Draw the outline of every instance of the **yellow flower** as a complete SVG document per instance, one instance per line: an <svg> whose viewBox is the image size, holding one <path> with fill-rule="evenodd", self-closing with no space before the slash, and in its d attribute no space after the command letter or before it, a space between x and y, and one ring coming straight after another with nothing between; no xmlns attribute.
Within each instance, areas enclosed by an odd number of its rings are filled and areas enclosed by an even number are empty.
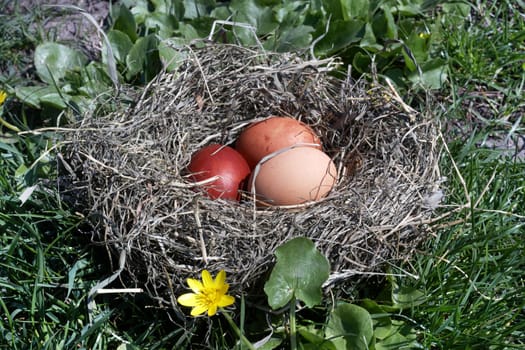
<svg viewBox="0 0 525 350"><path fill-rule="evenodd" d="M3 104L7 97L7 93L3 92L5 91L0 90L0 107Z"/></svg>
<svg viewBox="0 0 525 350"><path fill-rule="evenodd" d="M235 297L226 294L230 285L225 282L226 274L224 270L219 271L219 272L214 280L207 270L202 270L202 282L198 280L189 278L187 280L188 285L193 292L184 294L177 299L178 303L184 306L192 307L191 314L193 316L197 316L206 312L208 312L208 316L212 316L217 313L217 309L231 305L235 302Z"/></svg>

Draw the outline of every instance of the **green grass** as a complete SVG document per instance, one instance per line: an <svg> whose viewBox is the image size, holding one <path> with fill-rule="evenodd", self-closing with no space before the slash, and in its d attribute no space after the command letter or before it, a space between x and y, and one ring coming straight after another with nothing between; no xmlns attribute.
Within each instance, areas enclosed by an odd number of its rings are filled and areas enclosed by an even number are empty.
<svg viewBox="0 0 525 350"><path fill-rule="evenodd" d="M435 94L440 96L436 107L442 121L449 152L443 152L441 165L446 181L446 207L442 212L455 208L461 208L440 222L441 227L406 267L420 276L417 280L401 279L397 281L401 286L414 287L424 293L427 301L402 313L401 317L418 331L418 342L426 349L525 349L525 161L485 146L494 138L517 140L525 134L522 118L525 108L523 93L525 82L525 7L521 1L473 1L471 21L451 21L444 16L441 23L445 27L439 52L450 62L449 85ZM111 273L100 254L81 233L82 219L45 185L56 177L56 167L53 158L46 155L49 135L15 137L0 134L0 349L67 349L71 348L110 349L128 343L128 349L188 348L191 334L198 331L192 326L173 323L163 311L148 307L153 302L144 296L98 296L94 323L90 325L86 305L88 292L96 283ZM0 66L9 73L0 82L11 86L30 77L25 69L30 63L27 53L40 37L28 31L26 17L5 17L0 14ZM228 327L214 319L212 331L207 335L217 349L228 345L222 335L228 332ZM33 186L38 186L23 205L19 196ZM30 114L24 118L35 119L43 116ZM13 115L11 120L24 119Z"/></svg>
<svg viewBox="0 0 525 350"><path fill-rule="evenodd" d="M155 303L146 297L110 295L96 297L96 306L90 323L87 305L87 298L90 291L98 282L111 274L105 251L90 244L91 236L83 234L84 221L53 192L48 179L56 177L56 165L52 158L41 157L47 153L48 136L8 137L0 135L0 349L73 349L79 346L90 349L112 349L126 343L138 349L163 349L168 344L179 344L184 348L187 341L184 327L174 326L164 311L150 307ZM36 186L29 198L23 204L20 198L25 191Z"/></svg>
<svg viewBox="0 0 525 350"><path fill-rule="evenodd" d="M62 206L55 194L45 192L45 183L42 178L51 177L51 164L46 161L36 161L44 151L45 142L43 138L14 138L3 140L0 154L0 182L1 186L0 207L0 291L0 309L2 310L0 320L1 344L11 349L33 348L59 348L60 343L74 340L86 322L86 314L83 305L87 286L82 281L89 268L79 271L70 290L66 275L76 261L90 261L86 250L82 251L76 241L78 217ZM33 186L38 186L26 202L22 204L20 197L24 191Z"/></svg>
<svg viewBox="0 0 525 350"><path fill-rule="evenodd" d="M523 237L525 230L525 179L525 163L517 163L494 155L494 151L480 150L471 138L466 144L458 143L451 146L451 152L462 177L457 174L450 160L444 160L444 169L448 169L449 185L452 190L449 194L448 203L468 203L467 194L471 205L450 217L443 224L450 227L439 230L437 237L429 242L420 254L412 263L421 279L413 285L424 292L428 301L412 311L410 315L421 327L425 348L454 349L520 347L525 346L525 282L523 278L525 271L525 244ZM463 191L464 179L467 193Z"/></svg>
<svg viewBox="0 0 525 350"><path fill-rule="evenodd" d="M525 129L521 120L524 108L523 91L525 80L525 54L522 40L525 34L525 20L517 2L504 1L495 3L480 2L479 7L484 13L473 12L476 22L468 22L461 27L445 31L444 48L450 59L450 88L448 96L438 109L442 111L442 120L446 129L456 128L455 132L445 134L450 153L443 153L441 168L446 179L447 192L446 203L452 207L464 208L443 220L435 238L430 240L411 264L421 279L415 281L400 281L424 291L428 301L408 313L419 329L422 343L425 348L440 349L499 349L525 348L525 159L514 157L514 150L504 151L484 146L491 140L508 138L516 142L524 135Z"/></svg>
<svg viewBox="0 0 525 350"><path fill-rule="evenodd" d="M523 8L515 1L478 1L478 5L474 7L472 16L475 22L469 21L459 27L451 28L443 33L445 42L444 48L454 67L454 73L453 77L455 80L462 79L473 83L486 84L498 89L505 89L508 82L512 80L523 83L525 39L525 21L523 17Z"/></svg>

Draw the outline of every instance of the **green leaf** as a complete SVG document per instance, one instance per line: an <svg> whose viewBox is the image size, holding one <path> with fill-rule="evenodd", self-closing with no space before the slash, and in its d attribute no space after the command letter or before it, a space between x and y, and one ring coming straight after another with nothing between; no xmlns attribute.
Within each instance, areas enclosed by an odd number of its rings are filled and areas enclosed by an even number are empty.
<svg viewBox="0 0 525 350"><path fill-rule="evenodd" d="M126 63L128 70L126 73L126 78L130 79L139 73L143 73L143 80L148 81L151 79L160 71L161 65L160 59L158 53L158 40L154 34L151 34L147 36L138 38L126 58Z"/></svg>
<svg viewBox="0 0 525 350"><path fill-rule="evenodd" d="M255 29L257 34L262 35L268 34L277 28L279 24L277 21L271 8L266 6L260 6L256 0L233 0L230 5L230 9L234 14L234 21L238 22L251 24ZM253 41L253 34L251 38L247 38ZM234 27L235 30L240 29Z"/></svg>
<svg viewBox="0 0 525 350"><path fill-rule="evenodd" d="M423 63L428 59L430 36L422 29L415 28L405 41L406 45L409 47L417 62Z"/></svg>
<svg viewBox="0 0 525 350"><path fill-rule="evenodd" d="M301 25L296 27L290 27L283 30L282 31L271 49L278 52L294 51L308 47L312 41L312 37L311 33L315 30L309 26Z"/></svg>
<svg viewBox="0 0 525 350"><path fill-rule="evenodd" d="M178 22L174 16L172 15L162 13L154 12L150 16L146 17L145 24L146 28L147 28L154 32L157 32L161 38L167 38L173 36L173 33L178 26Z"/></svg>
<svg viewBox="0 0 525 350"><path fill-rule="evenodd" d="M426 300L425 294L421 291L413 287L407 286L399 286L396 282L392 282L392 301L394 305L400 309L404 309L409 308L423 304Z"/></svg>
<svg viewBox="0 0 525 350"><path fill-rule="evenodd" d="M308 307L312 307L321 302L322 295L321 288L322 284L326 281L329 276L330 267L328 261L315 247L312 241L303 237L299 237L291 240L276 249L275 253L276 259L276 263L271 273L269 280L265 283L264 290L268 297L269 304L274 310L284 306L291 301L293 297L303 301Z"/></svg>
<svg viewBox="0 0 525 350"><path fill-rule="evenodd" d="M66 296L66 300L68 298L73 288L75 279L78 271L80 271L89 265L89 263L87 259L82 259L75 262L75 263L68 273L68 288Z"/></svg>
<svg viewBox="0 0 525 350"><path fill-rule="evenodd" d="M185 23L181 23L178 30L182 37L188 41L195 39L200 37L198 32L197 31L191 24Z"/></svg>
<svg viewBox="0 0 525 350"><path fill-rule="evenodd" d="M115 6L113 8L113 15L115 19L113 24L112 29L118 30L126 34L130 38L132 42L136 41L138 37L137 32L137 26L133 15L131 11L123 4L119 7Z"/></svg>
<svg viewBox="0 0 525 350"><path fill-rule="evenodd" d="M210 14L210 17L214 18L218 20L228 20L232 14L228 7L226 6L216 6L218 7L214 8Z"/></svg>
<svg viewBox="0 0 525 350"><path fill-rule="evenodd" d="M138 350L139 348L131 344L123 343L122 343L115 349L118 350Z"/></svg>
<svg viewBox="0 0 525 350"><path fill-rule="evenodd" d="M184 45L184 40L179 38L171 38L161 41L159 44L159 55L166 71L171 72L177 69L186 58L187 57L186 53L178 49Z"/></svg>
<svg viewBox="0 0 525 350"><path fill-rule="evenodd" d="M257 349L260 350L271 350L280 348L281 344L282 344L283 340L282 338L272 337L268 338L270 339L266 339L262 342L258 342L257 345Z"/></svg>
<svg viewBox="0 0 525 350"><path fill-rule="evenodd" d="M133 45L133 43L129 37L125 33L118 30L110 30L107 34L107 36L113 51L113 54L118 63L125 63L126 57L130 50ZM107 62L106 56L108 51L105 48L105 42L103 51L102 49L102 54L103 62Z"/></svg>
<svg viewBox="0 0 525 350"><path fill-rule="evenodd" d="M305 327L298 328L298 332L302 338L308 342L307 344L303 342L303 346L305 345L309 345L313 348L317 350L337 350L336 346L330 341L326 339L317 333L305 328Z"/></svg>
<svg viewBox="0 0 525 350"><path fill-rule="evenodd" d="M193 19L206 16L216 7L216 2L213 0L184 0L184 17L188 19Z"/></svg>
<svg viewBox="0 0 525 350"><path fill-rule="evenodd" d="M376 350L392 350L415 349L420 349L421 345L417 341L417 337L414 328L408 326L405 322L397 320L392 320L392 329L390 335L389 335L383 339L378 340L375 345Z"/></svg>
<svg viewBox="0 0 525 350"><path fill-rule="evenodd" d="M447 68L446 61L442 59L435 59L424 63L421 67L421 74L418 74L418 71L413 73L408 77L411 82L416 83L420 83L425 87L431 89L438 89L442 87L448 76L447 72Z"/></svg>
<svg viewBox="0 0 525 350"><path fill-rule="evenodd" d="M443 12L446 16L447 20L451 25L459 27L467 20L470 14L471 9L471 5L465 1L464 3L457 1L459 2L446 2L441 4Z"/></svg>
<svg viewBox="0 0 525 350"><path fill-rule="evenodd" d="M184 38L188 39L208 37L212 26L214 21L214 19L210 17L201 17L191 20L191 24L189 23L185 24L181 23L179 27L179 31L183 34ZM189 36L190 30L193 32Z"/></svg>
<svg viewBox="0 0 525 350"><path fill-rule="evenodd" d="M369 4L369 0L340 0L341 4L343 19L347 21L353 19L357 19L357 18L366 20L368 17Z"/></svg>
<svg viewBox="0 0 525 350"><path fill-rule="evenodd" d="M407 3L399 5L392 7L395 11L392 12L397 13L403 16L408 16L412 17L416 16L423 15L422 9L420 4L418 4L415 2L410 2L412 3Z"/></svg>
<svg viewBox="0 0 525 350"><path fill-rule="evenodd" d="M68 107L67 101L63 99L70 96L64 94L60 94L56 92L48 94L46 94L41 96L40 98L40 102L42 105L46 105L55 108L60 109L64 109Z"/></svg>
<svg viewBox="0 0 525 350"><path fill-rule="evenodd" d="M383 46L377 43L372 27L373 26L369 23L368 22L365 26L365 32L363 37L361 41L360 42L360 47L367 50L371 52L375 52L379 51L383 49Z"/></svg>
<svg viewBox="0 0 525 350"><path fill-rule="evenodd" d="M334 54L343 49L347 48L352 44L359 42L363 38L365 30L365 22L360 20L344 21L339 20L331 22L328 33L326 35L316 46L316 52L321 55L329 55Z"/></svg>
<svg viewBox="0 0 525 350"><path fill-rule="evenodd" d="M419 63L409 47L403 43L402 48L402 53L404 60L406 68L408 68L410 72L416 72L418 67Z"/></svg>
<svg viewBox="0 0 525 350"><path fill-rule="evenodd" d="M98 95L111 89L112 83L111 78L106 70L106 66L102 65L102 63L93 61L88 64L85 69L81 71L82 85L78 89L78 91L86 96L92 97L96 97Z"/></svg>
<svg viewBox="0 0 525 350"><path fill-rule="evenodd" d="M333 21L337 21L344 20L343 10L342 7L341 0L324 0L322 4L323 7L327 14L331 15L331 20Z"/></svg>
<svg viewBox="0 0 525 350"><path fill-rule="evenodd" d="M53 84L65 77L66 73L70 70L77 70L84 66L88 59L80 52L64 45L52 42L47 42L37 46L34 55L34 62L37 73L41 80L49 84Z"/></svg>
<svg viewBox="0 0 525 350"><path fill-rule="evenodd" d="M155 12L173 16L179 21L183 20L185 10L184 7L184 1L178 0L175 1L171 0L151 0L155 8Z"/></svg>
<svg viewBox="0 0 525 350"><path fill-rule="evenodd" d="M326 336L336 345L337 349L360 350L368 350L373 340L374 335L372 318L367 310L357 305L346 303L342 303L335 308L330 315L325 332Z"/></svg>
<svg viewBox="0 0 525 350"><path fill-rule="evenodd" d="M148 8L148 1L146 0L137 0L133 5L130 10L133 15L135 21L135 25L140 25L145 23L146 17L150 15L150 12Z"/></svg>
<svg viewBox="0 0 525 350"><path fill-rule="evenodd" d="M392 331L392 323L391 318L389 312L385 309L390 309L387 306L386 308L382 305L379 305L376 301L369 299L364 299L361 304L371 315L373 321L374 335L377 339L383 339L391 335Z"/></svg>
<svg viewBox="0 0 525 350"><path fill-rule="evenodd" d="M389 7L387 6L382 7L382 8L386 26L386 30L385 37L391 39L398 39L398 28L395 21L394 17Z"/></svg>
<svg viewBox="0 0 525 350"><path fill-rule="evenodd" d="M28 105L34 108L41 108L43 104L48 104L58 108L66 108L66 103L53 86L15 86L15 94L19 100ZM68 96L63 94L62 94L63 97Z"/></svg>
<svg viewBox="0 0 525 350"><path fill-rule="evenodd" d="M16 176L14 177L21 177L25 176L25 174L29 171L28 167L24 164L21 164L15 171L14 175Z"/></svg>
<svg viewBox="0 0 525 350"><path fill-rule="evenodd" d="M394 333L394 334L387 338L383 340L377 342L375 346L375 350L393 350L414 349L419 349L422 347L417 346L417 342L406 337L398 333Z"/></svg>
<svg viewBox="0 0 525 350"><path fill-rule="evenodd" d="M358 72L362 73L367 72L369 68L372 61L371 56L366 54L367 53L360 52L356 52L352 60L352 67L355 68Z"/></svg>

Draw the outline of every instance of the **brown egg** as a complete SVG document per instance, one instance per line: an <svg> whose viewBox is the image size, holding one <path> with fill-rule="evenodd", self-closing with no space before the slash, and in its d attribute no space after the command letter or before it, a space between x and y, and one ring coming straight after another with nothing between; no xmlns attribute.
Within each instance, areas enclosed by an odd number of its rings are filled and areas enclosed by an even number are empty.
<svg viewBox="0 0 525 350"><path fill-rule="evenodd" d="M314 131L307 125L295 119L287 117L272 116L263 120L249 125L240 135L235 146L236 150L243 155L252 170L263 157L281 149L301 143L318 145L315 148L322 149L321 141Z"/></svg>
<svg viewBox="0 0 525 350"><path fill-rule="evenodd" d="M248 191L255 191L257 198L265 204L278 206L295 205L318 200L326 196L330 191L337 180L337 169L330 157L320 150L313 147L295 147L276 152L265 161L258 164L253 173L248 184Z"/></svg>

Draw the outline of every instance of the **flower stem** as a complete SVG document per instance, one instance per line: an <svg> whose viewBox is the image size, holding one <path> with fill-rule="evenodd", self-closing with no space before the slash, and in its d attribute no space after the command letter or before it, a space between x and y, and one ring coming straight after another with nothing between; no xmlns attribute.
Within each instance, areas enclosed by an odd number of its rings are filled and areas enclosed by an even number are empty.
<svg viewBox="0 0 525 350"><path fill-rule="evenodd" d="M294 294L290 302L290 321L289 319L290 325L290 342L291 350L295 350L297 349L296 328L296 316L295 312L296 306L296 299Z"/></svg>
<svg viewBox="0 0 525 350"><path fill-rule="evenodd" d="M255 348L251 342L244 336L238 327L233 321L229 314L226 312L222 312L222 314L226 319L234 331L241 341L241 343L244 343L247 347L247 348L251 350L255 350Z"/></svg>
<svg viewBox="0 0 525 350"><path fill-rule="evenodd" d="M16 132L20 132L21 130L16 126L8 122L1 117L0 118L0 124L4 126L12 131Z"/></svg>

